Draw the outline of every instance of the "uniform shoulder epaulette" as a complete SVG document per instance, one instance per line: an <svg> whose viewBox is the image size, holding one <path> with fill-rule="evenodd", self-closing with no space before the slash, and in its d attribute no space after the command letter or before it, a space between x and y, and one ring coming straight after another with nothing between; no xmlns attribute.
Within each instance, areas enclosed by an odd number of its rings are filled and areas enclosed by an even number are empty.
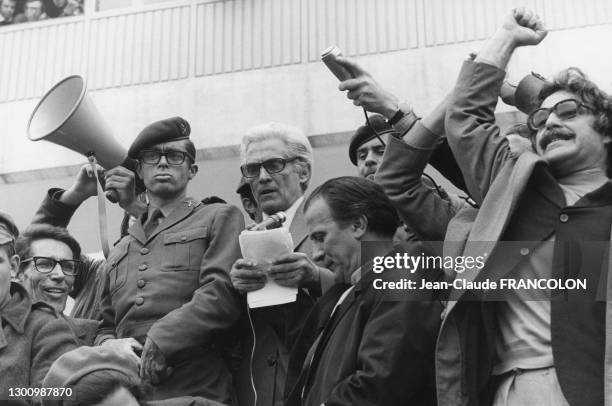
<svg viewBox="0 0 612 406"><path fill-rule="evenodd" d="M207 197L203 199L202 199L201 203L205 205L213 204L215 203L219 203L226 204L227 202L223 199L217 196L213 196L215 195Z"/></svg>

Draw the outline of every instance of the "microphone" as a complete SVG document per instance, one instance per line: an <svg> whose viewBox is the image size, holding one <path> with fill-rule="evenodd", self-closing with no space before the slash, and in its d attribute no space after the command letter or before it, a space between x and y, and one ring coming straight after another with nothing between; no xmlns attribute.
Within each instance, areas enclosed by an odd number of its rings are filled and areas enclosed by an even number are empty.
<svg viewBox="0 0 612 406"><path fill-rule="evenodd" d="M285 213L280 211L270 216L266 219L259 223L251 225L246 228L249 231L261 231L269 229L280 228L285 221L287 217Z"/></svg>

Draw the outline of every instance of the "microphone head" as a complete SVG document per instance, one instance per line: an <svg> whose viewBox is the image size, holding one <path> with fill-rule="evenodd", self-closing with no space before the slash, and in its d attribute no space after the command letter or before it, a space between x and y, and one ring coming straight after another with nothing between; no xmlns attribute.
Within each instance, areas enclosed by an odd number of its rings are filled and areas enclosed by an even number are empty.
<svg viewBox="0 0 612 406"><path fill-rule="evenodd" d="M279 219L277 220L279 223L283 223L286 221L287 217L285 213L286 212L281 211L274 214L273 217L277 217Z"/></svg>

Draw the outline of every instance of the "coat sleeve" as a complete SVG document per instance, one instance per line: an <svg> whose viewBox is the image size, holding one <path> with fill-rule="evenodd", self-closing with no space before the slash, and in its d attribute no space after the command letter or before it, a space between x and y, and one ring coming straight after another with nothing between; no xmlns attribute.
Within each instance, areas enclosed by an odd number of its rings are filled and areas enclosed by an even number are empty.
<svg viewBox="0 0 612 406"><path fill-rule="evenodd" d="M195 292L191 300L154 323L148 333L148 337L154 341L167 358L181 350L204 345L214 342L216 334L228 329L238 321L241 310L239 298L231 283L229 273L233 264L240 256L240 251L238 239L239 234L244 228L244 218L237 207L229 205L225 205L218 208L211 223L210 239L209 244L202 257L199 275L200 286Z"/></svg>
<svg viewBox="0 0 612 406"><path fill-rule="evenodd" d="M323 403L327 406L359 406L423 404L424 393L431 393L431 397L436 396L433 387L427 389L428 382L433 382L433 359L434 347L439 324L440 304L436 302L408 301L397 301L379 299L373 305L365 326L357 353L356 371L337 384Z"/></svg>
<svg viewBox="0 0 612 406"><path fill-rule="evenodd" d="M57 193L63 192L63 190L58 188L53 188L48 190L48 191L40 206L33 217L31 224L46 224L66 228L68 225L72 217L78 208L78 206L72 206L61 202L54 197Z"/></svg>
<svg viewBox="0 0 612 406"><path fill-rule="evenodd" d="M76 339L67 321L61 318L57 318L52 315L51 311L43 310L34 310L33 313L37 313L38 323L33 329L30 375L30 387L41 387L45 376L53 362L63 354L78 347Z"/></svg>
<svg viewBox="0 0 612 406"><path fill-rule="evenodd" d="M495 117L494 113L505 72L493 66L483 63L466 61L463 65L447 108L445 123L447 139L465 179L470 196L480 205L501 168L510 157L510 152L506 138L500 135L500 128L495 122Z"/></svg>
<svg viewBox="0 0 612 406"><path fill-rule="evenodd" d="M436 191L424 185L421 179L433 150L413 147L404 142L393 137L390 137L380 166L375 176L376 182L381 186L396 208L402 220L424 241L440 241L444 239L447 226L449 221L463 205L459 198L451 200L443 199ZM421 123L417 123L411 131L428 131Z"/></svg>

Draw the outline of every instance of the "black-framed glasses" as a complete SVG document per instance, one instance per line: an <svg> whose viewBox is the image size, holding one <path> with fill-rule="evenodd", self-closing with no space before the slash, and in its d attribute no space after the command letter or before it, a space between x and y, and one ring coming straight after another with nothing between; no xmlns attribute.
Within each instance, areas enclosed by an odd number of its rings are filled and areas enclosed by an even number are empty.
<svg viewBox="0 0 612 406"><path fill-rule="evenodd" d="M574 118L580 113L580 109L584 108L594 112L594 108L586 104L574 99L566 99L557 103L553 106L549 108L540 108L532 112L529 116L527 122L530 129L534 131L537 131L545 127L550 114L554 112L561 120L566 120Z"/></svg>
<svg viewBox="0 0 612 406"><path fill-rule="evenodd" d="M77 274L80 268L81 264L81 260L57 260L53 258L36 256L22 261L24 263L33 262L35 270L42 274L47 274L53 271L53 270L58 263L64 274L69 276L73 276Z"/></svg>
<svg viewBox="0 0 612 406"><path fill-rule="evenodd" d="M182 151L171 150L162 152L163 151L151 150L144 150L139 153L139 158L143 163L148 164L155 165L159 163L163 155L166 159L167 163L170 165L179 165L183 164L186 158L187 154L186 152Z"/></svg>
<svg viewBox="0 0 612 406"><path fill-rule="evenodd" d="M262 167L270 174L278 173L284 170L287 163L298 159L298 157L288 158L289 159L281 158L273 158L266 160L262 162L252 163L248 163L240 167L242 174L245 178L255 178L259 176Z"/></svg>

